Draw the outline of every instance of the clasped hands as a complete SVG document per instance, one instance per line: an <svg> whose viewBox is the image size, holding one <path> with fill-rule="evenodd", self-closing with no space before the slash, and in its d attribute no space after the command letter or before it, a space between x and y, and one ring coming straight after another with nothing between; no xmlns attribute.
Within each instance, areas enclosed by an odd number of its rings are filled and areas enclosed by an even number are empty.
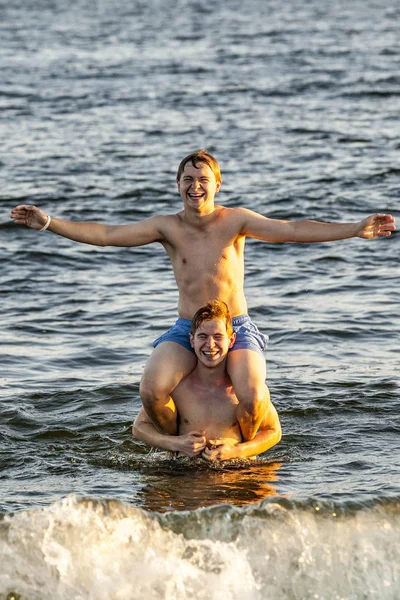
<svg viewBox="0 0 400 600"><path fill-rule="evenodd" d="M191 431L189 433L177 436L177 446L179 447L179 451L189 457L196 457L200 456L208 461L227 460L238 457L235 451L235 447L237 443L233 440L228 442L226 439L207 439L204 431Z"/></svg>

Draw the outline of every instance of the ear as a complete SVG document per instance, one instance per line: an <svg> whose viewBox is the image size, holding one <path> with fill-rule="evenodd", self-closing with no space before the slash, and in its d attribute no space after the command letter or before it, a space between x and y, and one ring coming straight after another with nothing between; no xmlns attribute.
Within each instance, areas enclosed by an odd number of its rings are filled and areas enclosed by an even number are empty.
<svg viewBox="0 0 400 600"><path fill-rule="evenodd" d="M179 193L180 191L180 180L178 179L176 179L177 186Z"/></svg>
<svg viewBox="0 0 400 600"><path fill-rule="evenodd" d="M222 184L222 180L221 180L217 182L216 183L216 192L214 193L218 193L220 189Z"/></svg>
<svg viewBox="0 0 400 600"><path fill-rule="evenodd" d="M235 342L236 338L236 333L234 332L230 338L229 347L230 348L232 348Z"/></svg>
<svg viewBox="0 0 400 600"><path fill-rule="evenodd" d="M190 333L189 332L190 344L193 349L194 347L194 338L192 334Z"/></svg>

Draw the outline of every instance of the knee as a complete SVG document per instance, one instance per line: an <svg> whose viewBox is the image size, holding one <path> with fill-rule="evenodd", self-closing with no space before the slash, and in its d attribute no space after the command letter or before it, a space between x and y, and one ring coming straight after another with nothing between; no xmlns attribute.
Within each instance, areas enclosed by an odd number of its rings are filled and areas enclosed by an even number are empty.
<svg viewBox="0 0 400 600"><path fill-rule="evenodd" d="M141 381L139 390L142 401L145 408L149 408L155 406L167 396L169 396L170 391L166 391L155 379L144 376Z"/></svg>
<svg viewBox="0 0 400 600"><path fill-rule="evenodd" d="M254 386L248 388L241 393L237 395L239 401L243 406L247 412L252 413L264 412L268 405L270 397L268 387L264 385L258 387Z"/></svg>

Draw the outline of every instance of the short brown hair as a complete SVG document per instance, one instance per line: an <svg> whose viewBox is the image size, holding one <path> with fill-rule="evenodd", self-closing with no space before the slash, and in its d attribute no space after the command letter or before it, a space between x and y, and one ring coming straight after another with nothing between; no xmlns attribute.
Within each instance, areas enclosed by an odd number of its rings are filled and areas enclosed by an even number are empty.
<svg viewBox="0 0 400 600"><path fill-rule="evenodd" d="M204 163L208 165L213 172L217 182L221 182L222 180L219 163L205 148L200 150L192 153L185 157L181 162L178 168L177 177L178 182L181 177L185 167L187 163L191 162L196 169L199 163Z"/></svg>
<svg viewBox="0 0 400 600"><path fill-rule="evenodd" d="M209 302L203 307L196 312L192 320L192 327L191 332L193 336L197 330L202 324L204 322L219 319L223 320L225 323L228 335L231 336L233 332L232 321L228 306L224 301L216 299Z"/></svg>

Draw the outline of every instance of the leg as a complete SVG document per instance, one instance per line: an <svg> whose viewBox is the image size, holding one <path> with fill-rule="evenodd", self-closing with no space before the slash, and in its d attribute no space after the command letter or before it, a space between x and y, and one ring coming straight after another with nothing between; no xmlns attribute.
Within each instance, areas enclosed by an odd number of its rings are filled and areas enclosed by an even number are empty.
<svg viewBox="0 0 400 600"><path fill-rule="evenodd" d="M194 354L176 342L163 342L157 346L148 360L140 385L140 394L145 410L160 430L172 435L177 433L177 415L175 405L170 395L179 382L193 370L196 364L196 358Z"/></svg>
<svg viewBox="0 0 400 600"><path fill-rule="evenodd" d="M228 355L227 369L233 385L239 404L237 410L237 417L242 433L244 440L251 440L256 434L269 402L269 390L265 383L266 375L266 363L264 357L256 351L244 349L230 351Z"/></svg>

